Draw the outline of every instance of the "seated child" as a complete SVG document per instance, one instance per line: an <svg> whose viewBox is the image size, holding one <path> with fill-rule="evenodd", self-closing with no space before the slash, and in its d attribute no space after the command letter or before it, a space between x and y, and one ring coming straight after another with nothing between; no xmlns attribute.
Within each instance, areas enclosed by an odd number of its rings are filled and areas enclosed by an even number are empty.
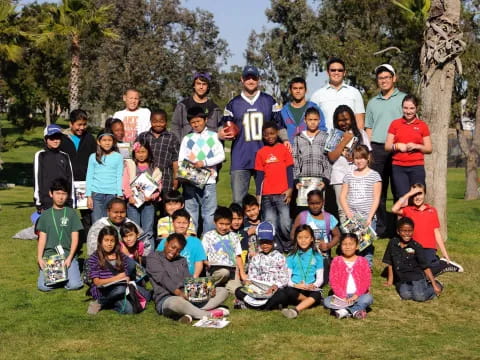
<svg viewBox="0 0 480 360"><path fill-rule="evenodd" d="M383 258L383 262L388 265L388 277L385 286L390 286L394 284L399 295L403 300L426 301L432 299L441 294L443 287L434 278L422 246L411 238L414 231L414 223L409 217L403 217L397 223L397 230L398 236L391 239L387 247Z"/></svg>
<svg viewBox="0 0 480 360"><path fill-rule="evenodd" d="M244 282L247 284L252 281L260 281L271 285L267 292L272 295L279 289L285 287L288 283L288 271L285 258L280 252L274 249L274 237L275 231L273 225L267 222L262 222L257 228L259 246L261 251L252 258L248 265L248 280ZM261 300L254 299L242 291L240 287L235 290L236 297L240 302L236 305L241 308L244 307L261 310L270 310L277 309L287 303L286 298L276 297L270 297L269 299Z"/></svg>
<svg viewBox="0 0 480 360"><path fill-rule="evenodd" d="M183 208L175 211L172 216L173 229L175 233L183 235L186 239L186 244L182 249L180 255L186 259L191 276L195 278L199 277L203 270L203 264L207 259L204 249L200 240L196 237L188 234L188 230L191 223L189 213ZM156 250L159 251L163 251L166 243L166 237L159 244Z"/></svg>
<svg viewBox="0 0 480 360"><path fill-rule="evenodd" d="M37 284L39 290L44 291L49 291L59 286L62 286L69 290L80 289L83 285L80 275L79 265L75 254L78 246L79 232L83 227L75 210L66 206L66 202L69 197L69 186L66 180L60 178L52 181L49 192L53 205L48 210L44 210L37 223L37 229L39 232L39 237L37 245L37 261L40 268ZM59 254L64 256L68 280L55 286L46 285L44 271L48 257Z"/></svg>
<svg viewBox="0 0 480 360"><path fill-rule="evenodd" d="M232 232L237 234L240 238L241 245L242 251L242 260L245 264L247 259L248 249L248 236L243 226L244 218L244 213L243 209L240 205L236 203L232 203L229 207L232 213L232 217L231 230Z"/></svg>
<svg viewBox="0 0 480 360"><path fill-rule="evenodd" d="M154 293L153 298L156 305L156 309L158 313L171 318L176 319L183 323L191 323L193 319L200 319L204 317L223 317L229 315L228 309L218 307L228 298L228 292L222 288L215 289L215 293L206 303L194 304L190 303L184 291L184 279L191 276L186 259L180 255L182 250L187 244L185 237L181 234L173 233L166 238L164 251L158 252L154 252L147 257L147 272L153 285Z"/></svg>
<svg viewBox="0 0 480 360"><path fill-rule="evenodd" d="M142 241L138 241L138 228L133 222L127 222L122 225L120 229L120 234L123 240L120 242L121 248L121 252L138 263L138 264L142 264L142 259L144 252L144 245Z"/></svg>
<svg viewBox="0 0 480 360"><path fill-rule="evenodd" d="M246 263L258 252L258 248L256 232L257 227L261 222L261 217L260 206L256 197L250 194L247 194L242 201L243 208L245 216L244 223L244 230L248 237L248 243L246 244L248 249L248 253L246 259ZM243 246L241 250L244 250Z"/></svg>
<svg viewBox="0 0 480 360"><path fill-rule="evenodd" d="M355 234L342 234L340 241L340 256L335 257L331 263L330 272L330 286L335 296L348 303L348 307L339 307L332 304L332 296L327 297L324 301L325 307L333 309L337 318L339 319L352 316L357 319L364 319L367 315L366 310L373 302L373 298L369 291L371 284L371 271L367 260L363 257L357 255L359 240Z"/></svg>
<svg viewBox="0 0 480 360"><path fill-rule="evenodd" d="M225 284L228 291L233 294L236 288L241 286L240 280L246 280L247 278L244 269L244 265L241 257L242 253L239 236L231 231L232 212L227 207L218 207L214 214L214 219L215 229L204 234L202 238L202 243L206 253L208 261L208 272L216 286ZM238 272L240 279L236 278L236 270Z"/></svg>
<svg viewBox="0 0 480 360"><path fill-rule="evenodd" d="M170 233L174 232L172 219L172 215L176 210L184 208L184 198L182 194L177 190L170 190L164 194L163 199L165 210L168 216L163 217L158 220L157 229L157 238L161 239L166 238ZM187 232L188 235L196 236L196 230L194 225L192 221L190 221Z"/></svg>
<svg viewBox="0 0 480 360"><path fill-rule="evenodd" d="M312 228L308 225L301 225L296 228L294 236L294 247L286 259L289 276L288 287L278 290L273 297L286 296L288 305L295 305L295 308L283 308L282 313L285 317L293 319L297 317L300 312L322 302L322 297L320 288L323 282L323 256L315 249L314 242L314 234Z"/></svg>

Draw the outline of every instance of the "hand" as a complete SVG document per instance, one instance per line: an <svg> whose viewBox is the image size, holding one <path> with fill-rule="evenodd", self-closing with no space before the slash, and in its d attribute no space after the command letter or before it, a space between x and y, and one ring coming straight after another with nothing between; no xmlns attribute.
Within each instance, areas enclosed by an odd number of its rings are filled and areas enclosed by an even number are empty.
<svg viewBox="0 0 480 360"><path fill-rule="evenodd" d="M290 188L288 189L282 193L284 196L284 202L287 204L289 204L291 200L292 194L292 189Z"/></svg>
<svg viewBox="0 0 480 360"><path fill-rule="evenodd" d="M304 285L304 288L307 290L312 290L316 289L316 286L313 284L307 284L309 285Z"/></svg>
<svg viewBox="0 0 480 360"><path fill-rule="evenodd" d="M350 211L345 211L345 216L346 214L347 219L352 219L354 217L352 212Z"/></svg>
<svg viewBox="0 0 480 360"><path fill-rule="evenodd" d="M410 152L417 150L418 150L419 146L418 144L413 143L409 142L411 143L407 143L406 146L407 151Z"/></svg>
<svg viewBox="0 0 480 360"><path fill-rule="evenodd" d="M135 200L133 196L129 197L128 200L129 204L134 205L135 205Z"/></svg>
<svg viewBox="0 0 480 360"><path fill-rule="evenodd" d="M211 297L215 297L216 295L216 288L215 287L211 290L210 295Z"/></svg>
<svg viewBox="0 0 480 360"><path fill-rule="evenodd" d="M318 246L321 251L324 252L328 251L331 247L328 245L330 244L324 241L322 241L318 243Z"/></svg>
<svg viewBox="0 0 480 360"><path fill-rule="evenodd" d="M275 293L278 289L278 286L276 285L272 285L266 292L266 294L271 294Z"/></svg>
<svg viewBox="0 0 480 360"><path fill-rule="evenodd" d="M40 258L37 260L39 267L43 270L46 266L46 264L44 260L42 259L44 258Z"/></svg>
<svg viewBox="0 0 480 360"><path fill-rule="evenodd" d="M407 152L407 145L403 143L395 143L395 147L397 151L402 152Z"/></svg>
<svg viewBox="0 0 480 360"><path fill-rule="evenodd" d="M283 143L289 151L291 153L293 153L293 148L290 142L288 141L284 141Z"/></svg>
<svg viewBox="0 0 480 360"><path fill-rule="evenodd" d="M223 128L218 129L217 134L219 139L222 140L231 140L234 138L233 134L227 131L225 131L225 128L221 127Z"/></svg>
<svg viewBox="0 0 480 360"><path fill-rule="evenodd" d="M372 220L370 217L366 219L365 222L365 227L371 226L370 225L372 221Z"/></svg>
<svg viewBox="0 0 480 360"><path fill-rule="evenodd" d="M173 182L172 189L174 190L178 189L179 185L179 181L178 179L174 179Z"/></svg>
<svg viewBox="0 0 480 360"><path fill-rule="evenodd" d="M200 168L204 167L204 162L202 161L197 161L193 163L194 167L196 168Z"/></svg>
<svg viewBox="0 0 480 360"><path fill-rule="evenodd" d="M257 225L253 226L250 226L247 231L247 235L249 235L250 236L255 234L256 232Z"/></svg>
<svg viewBox="0 0 480 360"><path fill-rule="evenodd" d="M298 190L302 188L302 184L300 182L296 184L296 187Z"/></svg>
<svg viewBox="0 0 480 360"><path fill-rule="evenodd" d="M342 141L345 141L348 145L348 143L352 138L353 140L354 135L353 132L349 131L348 131L343 134Z"/></svg>
<svg viewBox="0 0 480 360"><path fill-rule="evenodd" d="M389 287L393 285L393 282L391 281L386 281L386 283L385 281L383 285L386 287Z"/></svg>
<svg viewBox="0 0 480 360"><path fill-rule="evenodd" d="M349 305L350 303L350 305L353 304L358 298L358 296L356 295L354 295L346 299Z"/></svg>
<svg viewBox="0 0 480 360"><path fill-rule="evenodd" d="M243 279L243 284L246 285L252 284L251 283L251 282L248 278L244 280Z"/></svg>
<svg viewBox="0 0 480 360"><path fill-rule="evenodd" d="M68 257L65 261L65 266L68 268L71 266L72 258Z"/></svg>
<svg viewBox="0 0 480 360"><path fill-rule="evenodd" d="M432 283L433 289L436 295L439 296L440 296L440 295L442 291L442 289L437 285L436 281Z"/></svg>
<svg viewBox="0 0 480 360"><path fill-rule="evenodd" d="M152 199L152 197L145 196L144 201L146 202L150 202Z"/></svg>
<svg viewBox="0 0 480 360"><path fill-rule="evenodd" d="M87 198L87 207L91 210L93 210L93 200L91 196L90 196L88 197Z"/></svg>

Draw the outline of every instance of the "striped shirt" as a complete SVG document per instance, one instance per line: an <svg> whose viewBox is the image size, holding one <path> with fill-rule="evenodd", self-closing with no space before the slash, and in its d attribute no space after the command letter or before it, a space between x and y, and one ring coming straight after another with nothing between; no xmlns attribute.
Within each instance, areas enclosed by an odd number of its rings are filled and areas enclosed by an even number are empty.
<svg viewBox="0 0 480 360"><path fill-rule="evenodd" d="M88 265L88 277L92 280L96 278L101 279L107 279L115 276L119 273L117 272L114 273L111 268L107 265L104 269L100 265L99 260L97 252L95 252L89 257L87 261ZM94 299L99 299L101 295L100 291L99 291L98 287L92 284L91 289L91 294ZM123 267L126 275L127 273L127 256L121 253Z"/></svg>
<svg viewBox="0 0 480 360"><path fill-rule="evenodd" d="M371 169L366 175L360 176L354 175L352 169L344 178L343 183L348 185L347 203L352 213L357 214L365 218L367 218L372 207L374 198L373 197L374 184L381 181L380 175L374 170Z"/></svg>

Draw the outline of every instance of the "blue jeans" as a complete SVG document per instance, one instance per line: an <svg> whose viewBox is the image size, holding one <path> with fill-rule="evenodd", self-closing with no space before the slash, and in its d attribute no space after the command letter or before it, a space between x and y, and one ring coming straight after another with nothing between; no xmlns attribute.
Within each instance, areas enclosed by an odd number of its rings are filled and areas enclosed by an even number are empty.
<svg viewBox="0 0 480 360"><path fill-rule="evenodd" d="M201 207L201 213L203 220L203 233L215 229L214 220L214 213L217 207L216 184L208 184L202 189L193 185L185 184L183 193L185 200L185 208L191 216L196 229L198 229L199 216Z"/></svg>
<svg viewBox="0 0 480 360"><path fill-rule="evenodd" d="M59 287L63 287L68 290L75 290L79 289L83 287L83 282L81 278L78 261L75 256L72 260L71 264L67 271L68 280L64 283L57 284L50 286L45 285L45 281L44 274L42 270L39 271L39 276L37 282L37 286L39 290L47 292Z"/></svg>
<svg viewBox="0 0 480 360"><path fill-rule="evenodd" d="M133 309L132 304L127 300L125 296L126 288L126 284L117 284L107 287L103 288L99 288L100 294L98 301L101 304L102 308L108 309L112 309L120 313L127 314L133 314Z"/></svg>
<svg viewBox="0 0 480 360"><path fill-rule="evenodd" d="M233 196L233 202L238 203L236 204L242 205L243 198L247 195L249 190L250 180L253 175L255 180L256 174L255 170L251 169L246 169L244 170L231 170L230 174L231 176L231 184Z"/></svg>
<svg viewBox="0 0 480 360"><path fill-rule="evenodd" d="M397 199L404 195L409 191L411 186L417 183L425 184L425 169L423 165L411 166L404 166L392 165L392 179L396 192L395 194Z"/></svg>
<svg viewBox="0 0 480 360"><path fill-rule="evenodd" d="M291 221L289 209L289 205L284 202L284 195L281 194L277 195L263 195L261 207L262 209L264 221L270 222L275 228L275 240L277 248L280 252L286 252L290 250L292 246L290 238L290 233Z"/></svg>
<svg viewBox="0 0 480 360"><path fill-rule="evenodd" d="M127 217L132 220L140 226L145 233L143 239L148 239L153 245L154 241L154 237L153 234L154 228L155 208L152 202L144 203L139 209L133 205L129 204L127 206Z"/></svg>
<svg viewBox="0 0 480 360"><path fill-rule="evenodd" d="M421 302L425 301L430 300L436 297L434 290L431 284L427 282L425 278L424 279L396 284L396 288L399 295L403 300L412 300Z"/></svg>
<svg viewBox="0 0 480 360"><path fill-rule="evenodd" d="M357 311L366 310L373 302L373 298L371 294L367 293L360 296L355 303L348 307L347 310L352 314L356 312ZM327 308L335 310L338 309L330 304L331 298L334 296L328 296L324 301L324 306Z"/></svg>
<svg viewBox="0 0 480 360"><path fill-rule="evenodd" d="M92 192L93 208L91 216L92 220L92 224L93 224L98 220L103 217L107 217L107 205L110 201L116 197L116 195L112 194L104 194Z"/></svg>

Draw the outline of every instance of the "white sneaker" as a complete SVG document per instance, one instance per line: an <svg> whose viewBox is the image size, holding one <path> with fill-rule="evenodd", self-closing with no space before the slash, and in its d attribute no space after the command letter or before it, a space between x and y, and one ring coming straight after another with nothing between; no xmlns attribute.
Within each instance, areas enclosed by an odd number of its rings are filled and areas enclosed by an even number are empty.
<svg viewBox="0 0 480 360"><path fill-rule="evenodd" d="M459 264L453 261L447 262L449 261L445 258L441 258L440 260L445 262L448 263L449 266L445 268L442 272L464 272L464 268Z"/></svg>
<svg viewBox="0 0 480 360"><path fill-rule="evenodd" d="M335 315L338 319L347 318L345 317L350 317L351 315L349 311L345 309L337 309L339 310L335 310Z"/></svg>
<svg viewBox="0 0 480 360"><path fill-rule="evenodd" d="M191 316L187 314L185 315L184 315L178 319L178 323L179 322L183 324L191 324L193 320Z"/></svg>
<svg viewBox="0 0 480 360"><path fill-rule="evenodd" d="M298 317L298 311L296 309L290 308L284 308L286 309L282 309L281 312L284 316L290 319L294 319L294 318Z"/></svg>

